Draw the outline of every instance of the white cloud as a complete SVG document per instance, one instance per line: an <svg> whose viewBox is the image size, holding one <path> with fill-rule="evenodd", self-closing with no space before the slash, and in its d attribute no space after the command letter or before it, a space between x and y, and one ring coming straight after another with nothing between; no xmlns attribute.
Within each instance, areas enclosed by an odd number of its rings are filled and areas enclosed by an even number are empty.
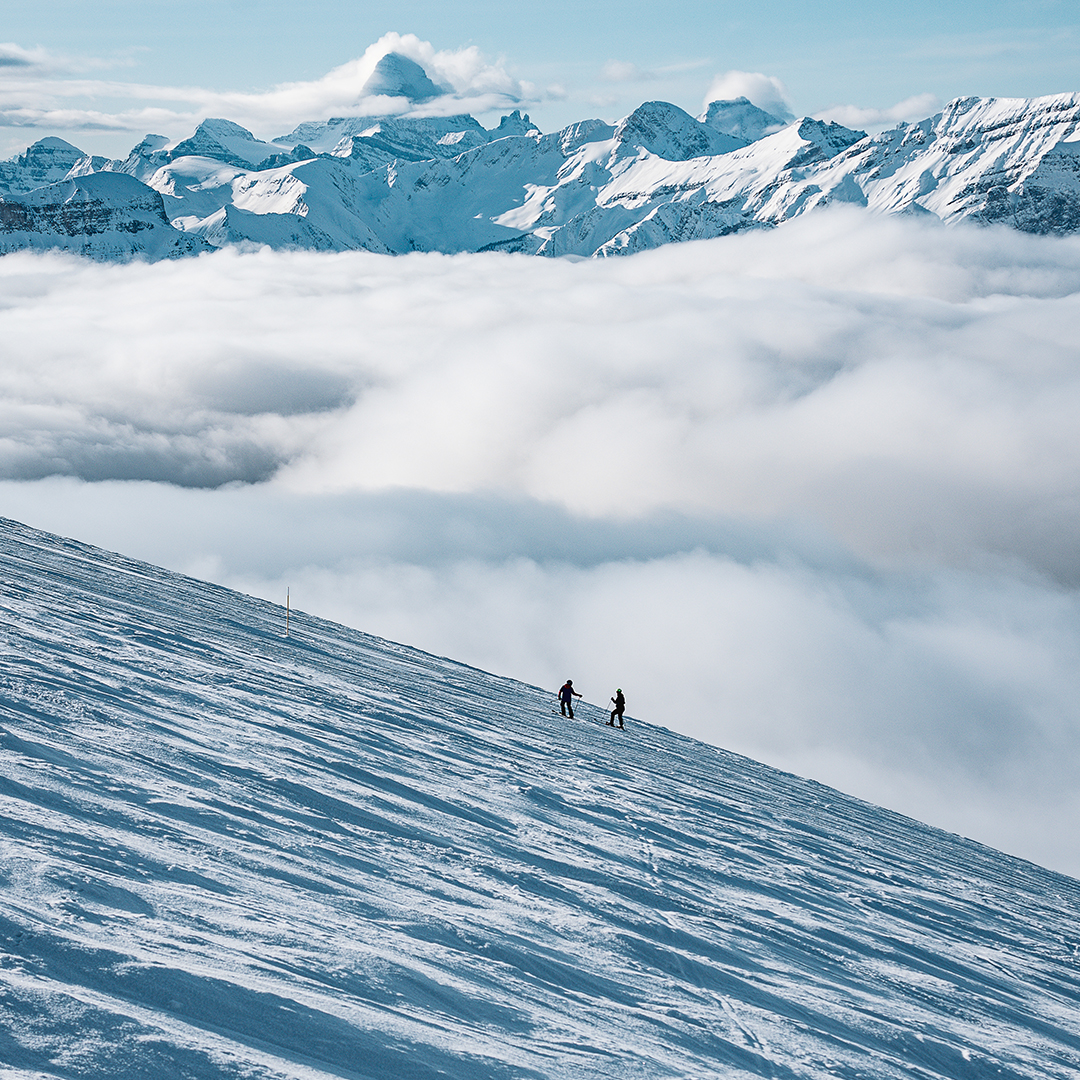
<svg viewBox="0 0 1080 1080"><path fill-rule="evenodd" d="M907 123L916 122L935 115L941 108L941 100L931 93L923 93L908 98L889 108L883 109L866 108L850 105L837 105L816 113L815 117L822 120L836 122L853 129L864 129L874 132L902 122Z"/></svg>
<svg viewBox="0 0 1080 1080"><path fill-rule="evenodd" d="M6 82L44 74L55 77L129 66L141 49L126 49L109 56L75 56L58 53L41 47L26 48L16 43L0 43L0 89Z"/></svg>
<svg viewBox="0 0 1080 1080"><path fill-rule="evenodd" d="M594 516L660 513L812 514L869 558L906 556L915 524L942 558L962 562L974 550L995 550L1072 580L1080 565L1054 537L1058 527L1070 534L1071 479L1080 464L1071 435L1080 382L1071 365L1076 309L1056 294L1080 282L1079 244L976 229L951 230L851 213L809 217L778 231L660 250L637 259L590 263L428 255L390 260L364 254L217 255L195 262L124 270L21 255L0 262L0 330L10 359L0 374L7 437L0 458L7 475L102 475L98 459L121 443L149 478L193 482L212 444L217 477L248 480L279 463L278 482L302 491L512 491ZM1021 505L1037 525L1016 534L1014 516ZM25 300L25 281L41 282L42 295Z"/></svg>
<svg viewBox="0 0 1080 1080"><path fill-rule="evenodd" d="M787 99L787 90L777 77L756 73L731 70L714 77L704 98L703 109L716 100L731 100L741 97L745 97L760 108L781 119L793 118Z"/></svg>
<svg viewBox="0 0 1080 1080"><path fill-rule="evenodd" d="M25 255L0 258L0 471L0 512L271 596L290 586L298 607L545 685L573 676L594 702L624 685L633 714L721 743L1076 873L1070 838L1080 821L1068 764L1080 748L1075 706L1080 668L1080 438L1077 434L1080 239L1052 240L992 229L946 228L852 211L809 216L779 229L596 263L484 256L222 253L181 263L116 267ZM177 488L248 479L256 485Z"/></svg>
<svg viewBox="0 0 1080 1080"><path fill-rule="evenodd" d="M658 76L653 72L642 69L632 62L609 60L603 66L601 75L604 80L610 82L636 82L653 80Z"/></svg>
<svg viewBox="0 0 1080 1080"><path fill-rule="evenodd" d="M14 43L0 43L0 69L21 69L42 67L49 63L50 57L46 50L40 47L33 49L26 49Z"/></svg>

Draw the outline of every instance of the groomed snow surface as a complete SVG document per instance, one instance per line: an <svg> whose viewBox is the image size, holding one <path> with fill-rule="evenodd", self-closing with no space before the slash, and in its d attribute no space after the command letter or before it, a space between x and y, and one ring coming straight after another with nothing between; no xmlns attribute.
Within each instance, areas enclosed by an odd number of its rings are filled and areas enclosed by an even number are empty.
<svg viewBox="0 0 1080 1080"><path fill-rule="evenodd" d="M554 694L295 613L286 639L284 609L0 519L0 754L0 1077L80 1078L654 1078L1051 1078L1080 1076L1080 884L1069 879L725 752L633 718L620 733L590 704L572 721L553 712ZM588 672L567 672L598 701L616 688L588 686Z"/></svg>

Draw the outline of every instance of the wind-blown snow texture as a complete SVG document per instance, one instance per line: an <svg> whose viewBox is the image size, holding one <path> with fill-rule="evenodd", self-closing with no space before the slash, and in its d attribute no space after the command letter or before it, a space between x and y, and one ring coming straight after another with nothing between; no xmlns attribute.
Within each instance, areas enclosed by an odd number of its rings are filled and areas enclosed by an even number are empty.
<svg viewBox="0 0 1080 1080"><path fill-rule="evenodd" d="M123 162L91 158L58 138L41 140L13 161L0 163L0 251L26 247L65 248L103 259L176 257L230 244L258 244L280 249L461 252L491 249L550 255L609 256L779 224L812 210L842 202L886 213L932 215L946 222L1002 223L1032 233L1062 235L1080 231L1080 93L1028 99L956 99L936 116L873 136L806 117L789 124L741 99L711 103L698 120L668 102L646 102L616 125L589 119L544 136L518 111L487 131L471 116L340 117L300 124L291 134L266 142L226 119L206 119L191 137L177 142L149 134ZM108 209L114 231L132 213L132 235L144 227L146 200L161 199L158 215L183 235L175 246L88 241L48 220L35 227L30 205L62 181L108 171L130 174L145 188L141 204L126 187L100 184L95 193ZM416 62L390 52L372 75L377 87L406 87L414 102L441 92Z"/></svg>
<svg viewBox="0 0 1080 1080"><path fill-rule="evenodd" d="M281 608L0 519L3 666L0 670L0 1060L14 1077L450 1077L473 1080L501 1077L1048 1078L1080 1076L1079 883L638 720L615 732L587 705L572 722L552 712L554 694L295 613L288 640Z"/></svg>

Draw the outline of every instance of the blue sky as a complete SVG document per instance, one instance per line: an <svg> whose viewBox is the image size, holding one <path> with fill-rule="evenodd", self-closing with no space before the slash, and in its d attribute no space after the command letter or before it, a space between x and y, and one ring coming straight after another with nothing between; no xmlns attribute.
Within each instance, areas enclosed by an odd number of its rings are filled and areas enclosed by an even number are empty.
<svg viewBox="0 0 1080 1080"><path fill-rule="evenodd" d="M137 0L59 0L48 5L17 5L5 13L0 59L0 155L7 156L43 135L58 134L95 153L121 154L149 130L181 138L204 111L222 108L221 94L261 95L282 84L316 83L332 70L357 59L387 32L411 34L446 56L479 54L488 70L503 73L520 101L545 131L591 115L615 120L644 100L663 98L697 113L716 77L731 70L769 76L780 84L793 113L827 116L871 128L930 113L937 103L959 95L1032 96L1080 89L1080 12L1065 0L1016 0L978 5L920 0L904 5L839 2L811 5L782 0L744 4L685 2L661 6L554 0L540 7L471 4L252 0L192 0L183 4ZM318 119L286 109L243 116L240 105L229 116L255 125L264 138L283 133L298 119ZM485 122L495 122L502 102L478 101L476 111Z"/></svg>

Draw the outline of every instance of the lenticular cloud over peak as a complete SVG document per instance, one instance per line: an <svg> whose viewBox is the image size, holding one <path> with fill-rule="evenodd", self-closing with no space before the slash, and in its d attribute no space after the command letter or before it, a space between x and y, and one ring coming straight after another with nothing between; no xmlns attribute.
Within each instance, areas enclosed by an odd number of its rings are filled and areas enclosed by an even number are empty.
<svg viewBox="0 0 1080 1080"><path fill-rule="evenodd" d="M1080 697L1080 538L1077 534L1080 241L872 216L854 210L807 217L776 230L666 248L621 260L576 262L507 255L221 252L176 264L101 267L66 258L17 255L0 260L0 333L9 359L0 373L5 437L0 446L4 514L273 598L298 590L308 610L545 686L577 671L593 701L622 685L642 715L1070 871L1080 869L1062 841L1080 820L1064 765L1080 750L1073 703Z"/></svg>
<svg viewBox="0 0 1080 1080"><path fill-rule="evenodd" d="M526 97L525 88L507 72L501 63L492 63L474 45L458 50L440 50L415 35L389 32L365 50L363 55L336 68L313 82L284 84L263 97L255 96L222 102L225 107L246 107L265 125L276 112L279 123L309 121L314 117L336 115L391 115L419 111L428 116L511 107Z"/></svg>
<svg viewBox="0 0 1080 1080"><path fill-rule="evenodd" d="M703 103L703 108L718 100L733 100L744 97L755 105L780 119L787 121L795 119L788 102L788 95L785 86L777 77L759 73L730 70L714 77L708 88Z"/></svg>

